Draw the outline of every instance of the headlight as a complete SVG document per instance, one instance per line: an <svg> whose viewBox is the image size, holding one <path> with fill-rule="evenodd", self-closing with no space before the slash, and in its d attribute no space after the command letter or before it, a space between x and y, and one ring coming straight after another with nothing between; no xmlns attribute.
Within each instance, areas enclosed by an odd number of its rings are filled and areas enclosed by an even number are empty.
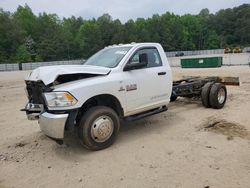
<svg viewBox="0 0 250 188"><path fill-rule="evenodd" d="M70 93L66 92L51 92L47 93L44 93L44 96L46 100L48 106L51 107L67 107L75 105L77 102L77 101Z"/></svg>

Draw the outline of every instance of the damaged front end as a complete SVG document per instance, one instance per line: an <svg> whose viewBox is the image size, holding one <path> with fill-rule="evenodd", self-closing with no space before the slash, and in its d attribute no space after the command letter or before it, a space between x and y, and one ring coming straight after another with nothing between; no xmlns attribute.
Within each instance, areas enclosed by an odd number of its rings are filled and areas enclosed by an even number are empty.
<svg viewBox="0 0 250 188"><path fill-rule="evenodd" d="M83 72L76 72L74 67L74 72L60 68L53 67L58 74L55 76L48 67L40 67L32 72L29 76L25 81L26 85L26 91L28 99L28 102L25 107L22 111L25 111L29 120L38 120L39 125L42 132L49 137L55 140L61 144L64 137L64 131L70 129L75 126L76 121L76 117L78 113L78 108L72 109L72 101L69 101L69 103L65 102L65 100L61 100L63 97L74 100L75 104L77 101L72 94L66 91L58 91L58 87L62 84L79 80L86 79L98 76L103 76L109 74L110 71L106 70L99 70L99 74L96 70L90 70L93 69L99 69L97 68L89 68L89 72L81 71ZM58 69L62 71L59 73ZM52 75L53 79L49 76ZM69 104L71 106L66 106Z"/></svg>
<svg viewBox="0 0 250 188"><path fill-rule="evenodd" d="M44 84L42 80L34 81L27 80L25 81L26 85L26 88L25 88L28 99L28 102L25 107L22 111L25 111L29 120L38 120L41 113L45 111L49 111L47 107L46 102L44 95L44 93L48 93L53 91L55 86L69 82L75 81L78 80L85 79L93 77L100 76L100 75L95 74L80 73L76 74L72 74L60 75L51 83L47 85Z"/></svg>
<svg viewBox="0 0 250 188"><path fill-rule="evenodd" d="M77 114L77 110L64 110L50 111L47 106L46 103L44 96L43 97L44 93L48 93L53 91L53 88L45 85L42 81L27 81L26 79L26 90L27 92L28 102L23 110L21 111L25 111L28 119L31 120L38 120L39 125L42 132L46 135L54 140L58 143L61 144L63 143L64 133L65 129L68 129L74 125L75 118Z"/></svg>
<svg viewBox="0 0 250 188"><path fill-rule="evenodd" d="M22 111L25 111L29 120L37 120L39 119L39 115L44 111L45 103L43 96L43 93L52 91L52 89L44 84L42 81L30 81L26 80L25 83L26 83L26 87L25 89L27 94L28 100L28 102L25 107Z"/></svg>

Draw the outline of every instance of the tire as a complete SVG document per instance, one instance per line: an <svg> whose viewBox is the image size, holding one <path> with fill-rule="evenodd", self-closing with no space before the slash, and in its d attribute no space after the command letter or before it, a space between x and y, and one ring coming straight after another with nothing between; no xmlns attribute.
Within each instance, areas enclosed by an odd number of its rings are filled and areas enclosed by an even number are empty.
<svg viewBox="0 0 250 188"><path fill-rule="evenodd" d="M205 84L202 89L201 96L202 103L204 107L209 108L211 107L209 100L209 96L211 88L213 84L213 82L209 82Z"/></svg>
<svg viewBox="0 0 250 188"><path fill-rule="evenodd" d="M220 83L216 83L212 85L209 96L209 101L212 107L212 108L216 109L220 109L223 108L227 98L227 90L225 86L226 85L224 85Z"/></svg>
<svg viewBox="0 0 250 188"><path fill-rule="evenodd" d="M80 141L81 144L86 148L90 150L100 150L108 147L113 144L119 132L120 124L119 118L116 112L112 109L108 107L104 106L98 106L90 108L86 113L85 112L81 119L78 126L78 134Z"/></svg>

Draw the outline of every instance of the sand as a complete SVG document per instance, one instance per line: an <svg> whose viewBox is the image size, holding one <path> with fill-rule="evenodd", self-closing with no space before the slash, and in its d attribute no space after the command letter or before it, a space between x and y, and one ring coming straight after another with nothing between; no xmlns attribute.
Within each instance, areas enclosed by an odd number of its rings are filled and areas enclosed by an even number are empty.
<svg viewBox="0 0 250 188"><path fill-rule="evenodd" d="M121 130L117 140L110 148L96 152L86 150L78 143L74 132L66 135L66 144L61 146L57 144L42 134L36 121L28 121L24 112L18 111L25 106L27 99L25 95L23 78L30 72L0 72L0 188L11 187L94 187L134 187L138 188L143 187L195 188L214 187L227 188L250 187L250 141L248 136L240 136L236 134L226 135L235 131L234 127L244 135L248 135L250 128L250 69L247 65L240 67L228 67L209 69L187 69L173 68L173 73L175 80L184 76L210 75L217 76L240 76L241 87L233 86L228 87L228 101L222 110L207 109L202 106L200 101L194 100L179 99L169 105L169 111L134 122L122 124ZM230 131L213 131L215 130L203 127L212 121L219 121L231 123Z"/></svg>

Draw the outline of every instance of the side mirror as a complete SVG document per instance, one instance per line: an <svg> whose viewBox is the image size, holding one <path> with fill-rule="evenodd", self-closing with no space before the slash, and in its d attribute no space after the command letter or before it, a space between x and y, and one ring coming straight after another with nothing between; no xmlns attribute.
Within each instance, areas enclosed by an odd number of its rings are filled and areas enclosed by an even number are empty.
<svg viewBox="0 0 250 188"><path fill-rule="evenodd" d="M135 63L129 63L124 67L124 71L129 71L131 70L143 68L147 66L148 62L148 57L146 53L142 53L144 54L140 54L139 57L139 62Z"/></svg>

